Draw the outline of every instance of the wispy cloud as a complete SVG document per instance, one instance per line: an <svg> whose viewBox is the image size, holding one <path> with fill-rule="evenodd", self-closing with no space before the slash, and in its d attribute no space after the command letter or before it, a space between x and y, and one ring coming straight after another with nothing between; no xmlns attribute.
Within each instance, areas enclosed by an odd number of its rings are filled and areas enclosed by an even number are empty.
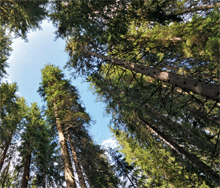
<svg viewBox="0 0 220 188"><path fill-rule="evenodd" d="M116 148L118 145L116 140L112 138L110 138L108 139L103 141L101 145L103 149L104 147L104 149L111 148Z"/></svg>

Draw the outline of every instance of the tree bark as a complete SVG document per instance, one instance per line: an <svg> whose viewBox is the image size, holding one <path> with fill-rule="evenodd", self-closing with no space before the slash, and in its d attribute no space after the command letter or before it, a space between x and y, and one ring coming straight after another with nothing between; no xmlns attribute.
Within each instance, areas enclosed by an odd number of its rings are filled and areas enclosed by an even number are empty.
<svg viewBox="0 0 220 188"><path fill-rule="evenodd" d="M72 142L72 138L69 132L68 131L68 136L69 142L71 149L72 155L76 170L78 175L80 187L83 188L87 188L86 184L85 183L84 176L83 176L81 167L78 159L77 154L75 150L74 146Z"/></svg>
<svg viewBox="0 0 220 188"><path fill-rule="evenodd" d="M27 187L30 173L30 169L31 157L31 146L29 141L27 145L28 150L27 151L27 155L25 159L24 170L22 178L22 183L21 188L25 188Z"/></svg>
<svg viewBox="0 0 220 188"><path fill-rule="evenodd" d="M0 172L3 166L4 162L8 149L11 142L12 136L12 132L11 132L9 137L9 141L7 142L4 150L0 160Z"/></svg>
<svg viewBox="0 0 220 188"><path fill-rule="evenodd" d="M64 170L65 178L67 185L68 188L76 188L76 184L75 179L73 172L73 169L71 164L70 157L68 149L67 144L63 131L61 124L61 121L59 117L59 112L55 102L53 102L54 110L56 121L56 122L59 138L61 150L64 166Z"/></svg>
<svg viewBox="0 0 220 188"><path fill-rule="evenodd" d="M218 186L220 186L220 176L208 166L198 159L195 155L190 153L176 143L170 138L166 135L159 131L156 127L152 125L148 122L142 118L138 116L136 116L139 121L142 122L151 133L154 134L172 149L183 158L187 158L193 167L197 169L200 173L202 173L212 182Z"/></svg>
<svg viewBox="0 0 220 188"><path fill-rule="evenodd" d="M218 102L220 102L220 87L217 85L209 83L202 82L198 80L172 73L162 71L158 69L149 67L134 63L117 59L93 52L82 50L83 53L94 56L101 59L105 61L108 61L115 65L118 65L125 68L150 77L175 85L183 89L184 89L198 93L204 96L212 99Z"/></svg>
<svg viewBox="0 0 220 188"><path fill-rule="evenodd" d="M220 3L215 3L217 4L205 5L204 5L193 8L184 9L182 12L176 14L178 15L182 15L182 14L194 12L202 10L203 11L214 8L215 7L219 7L220 5Z"/></svg>
<svg viewBox="0 0 220 188"><path fill-rule="evenodd" d="M209 74L204 74L199 72L195 74L199 76L200 76L205 79L215 80L214 81L220 82L220 78L216 78ZM179 68L168 65L163 65L163 67L167 68L167 69L176 71L177 73L180 69ZM185 70L187 74L192 74L190 71L190 69L184 69L184 72Z"/></svg>
<svg viewBox="0 0 220 188"><path fill-rule="evenodd" d="M3 178L2 181L2 188L4 188L4 184L5 184L8 173L11 161L11 159L10 159L7 167Z"/></svg>

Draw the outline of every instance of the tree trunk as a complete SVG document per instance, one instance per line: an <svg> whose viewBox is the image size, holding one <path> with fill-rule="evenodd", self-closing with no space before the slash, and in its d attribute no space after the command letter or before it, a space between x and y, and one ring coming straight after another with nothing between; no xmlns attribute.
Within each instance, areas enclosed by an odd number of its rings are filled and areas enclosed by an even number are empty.
<svg viewBox="0 0 220 188"><path fill-rule="evenodd" d="M76 188L76 184L75 179L73 172L73 169L71 164L70 157L68 149L67 144L63 131L61 124L61 121L59 117L58 109L55 102L53 103L54 107L54 110L55 114L56 122L59 138L61 150L64 166L64 170L65 178L67 185L68 188Z"/></svg>
<svg viewBox="0 0 220 188"><path fill-rule="evenodd" d="M27 146L28 150L27 151L27 155L25 159L24 170L22 178L22 183L21 188L25 188L27 187L30 173L30 169L31 157L31 153L30 142L28 142Z"/></svg>
<svg viewBox="0 0 220 188"><path fill-rule="evenodd" d="M7 167L3 178L2 181L2 188L4 188L4 184L5 184L8 173L11 161L11 159L10 159Z"/></svg>
<svg viewBox="0 0 220 188"><path fill-rule="evenodd" d="M215 146L212 144L206 142L200 137L199 137L193 133L193 132L188 129L184 127L180 124L175 122L171 119L163 115L156 111L152 108L147 105L144 105L145 107L149 109L149 111L153 112L159 120L161 120L167 123L165 126L168 127L171 132L181 133L181 135L184 139L185 137L185 141L191 143L189 144L195 145L202 150L203 150L203 147L207 152L211 152L214 150ZM218 157L220 153L218 152L215 154L217 158Z"/></svg>
<svg viewBox="0 0 220 188"><path fill-rule="evenodd" d="M114 157L114 158L121 167L123 171L126 175L126 176L129 180L133 187L136 188L136 187L133 182L129 176L129 175L125 170L123 166L120 161L119 161L117 157Z"/></svg>
<svg viewBox="0 0 220 188"><path fill-rule="evenodd" d="M43 188L46 188L46 173L44 171L44 176L43 180L44 184L43 183Z"/></svg>
<svg viewBox="0 0 220 188"><path fill-rule="evenodd" d="M219 82L220 82L220 78L213 77L211 74L204 74L199 72L194 75L196 75L200 76L205 79L208 79L213 80ZM176 72L180 71L180 68L175 67L168 65L163 65L163 67L167 69L176 71ZM190 71L190 69L183 69L183 71L184 71L188 74L192 74Z"/></svg>
<svg viewBox="0 0 220 188"><path fill-rule="evenodd" d="M7 142L4 150L0 160L0 172L3 166L4 162L8 149L11 142L12 136L12 132L11 132L9 137L9 141Z"/></svg>
<svg viewBox="0 0 220 188"><path fill-rule="evenodd" d="M87 188L87 187L85 183L84 176L83 176L81 167L78 159L77 154L75 150L74 146L72 142L72 138L69 132L68 134L69 144L70 144L72 155L76 170L78 175L80 187L83 188Z"/></svg>
<svg viewBox="0 0 220 188"><path fill-rule="evenodd" d="M199 118L203 119L207 122L211 122L219 127L217 128L220 128L220 120L217 118L211 117L207 115L202 111L199 109L198 110L191 107L186 107L186 111L187 110L191 112L196 114Z"/></svg>
<svg viewBox="0 0 220 188"><path fill-rule="evenodd" d="M218 186L220 186L220 176L208 166L198 159L195 155L190 153L176 143L166 135L159 131L156 127L152 125L148 122L142 118L138 116L136 116L139 121L143 123L150 132L154 134L172 149L183 158L187 158L193 167L197 169L199 172L204 174L207 178L208 179Z"/></svg>
<svg viewBox="0 0 220 188"><path fill-rule="evenodd" d="M187 13L195 12L201 10L205 11L206 10L211 9L215 7L219 7L220 5L220 3L215 3L217 4L205 5L204 5L192 8L186 9L185 8L182 12L178 13L177 14L177 15L181 15Z"/></svg>
<svg viewBox="0 0 220 188"><path fill-rule="evenodd" d="M101 59L105 61L108 61L115 65L118 65L125 68L150 77L175 85L183 89L184 89L198 93L204 96L212 99L218 102L220 102L220 95L219 86L214 84L202 82L198 80L180 75L172 73L161 71L158 69L145 66L138 64L125 61L110 57L104 56L104 55L93 52L82 50L83 53L94 56Z"/></svg>

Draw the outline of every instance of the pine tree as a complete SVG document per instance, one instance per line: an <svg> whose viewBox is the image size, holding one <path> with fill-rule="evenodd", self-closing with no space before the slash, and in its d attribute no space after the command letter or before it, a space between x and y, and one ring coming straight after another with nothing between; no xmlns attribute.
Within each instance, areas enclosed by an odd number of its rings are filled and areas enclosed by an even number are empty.
<svg viewBox="0 0 220 188"><path fill-rule="evenodd" d="M74 174L78 175L80 186L86 186L86 182L92 187L100 187L105 186L109 187L117 185L117 180L114 176L108 163L107 159L104 158L103 153L99 146L94 144L85 127L90 121L90 116L86 113L84 108L80 105L77 90L72 86L68 80L64 79L64 75L59 68L52 65L46 65L44 69L42 69L42 80L41 85L39 89L39 93L44 97L47 102L48 109L47 112L48 116L51 120L56 122L58 132L60 141L61 151L63 158L65 179L68 187L72 187L76 185ZM73 173L71 158L73 158L74 165L76 169L76 173ZM71 150L72 155L73 156L69 155Z"/></svg>
<svg viewBox="0 0 220 188"><path fill-rule="evenodd" d="M65 114L66 110L62 108L62 104L65 99L65 95L68 95L68 89L69 83L65 80L63 80L64 75L62 74L60 69L54 66L48 65L42 71L42 79L41 88L39 89L41 96L45 96L45 100L47 101L48 109L49 110L53 112L56 119L56 124L59 137L61 151L64 165L64 170L65 178L67 185L67 187L76 187L75 176L74 178L73 168L71 163L70 156L67 144L62 126L62 119Z"/></svg>

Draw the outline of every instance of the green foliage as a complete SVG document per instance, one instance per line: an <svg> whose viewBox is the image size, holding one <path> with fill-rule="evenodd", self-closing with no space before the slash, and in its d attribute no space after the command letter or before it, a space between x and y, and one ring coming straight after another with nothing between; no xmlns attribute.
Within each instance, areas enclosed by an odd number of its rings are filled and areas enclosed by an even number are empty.
<svg viewBox="0 0 220 188"><path fill-rule="evenodd" d="M0 29L0 82L2 78L6 75L6 71L5 68L9 67L7 62L8 58L10 55L10 53L12 50L10 46L12 42L11 41L10 36L6 34L6 30L5 28L1 26Z"/></svg>
<svg viewBox="0 0 220 188"><path fill-rule="evenodd" d="M80 161L80 165L82 165L83 173L85 174L85 178L91 187L115 187L117 184L117 180L112 172L107 160L104 156L104 152L100 148L100 146L94 144L86 129L86 125L90 125L89 124L91 120L89 116L85 111L85 110L80 103L78 93L75 87L71 85L69 81L65 79L63 74L59 68L53 65L46 65L44 69L42 69L42 82L40 83L40 87L38 91L44 98L47 102L48 109L47 110L47 118L54 122L55 117L55 113L58 113L56 117L58 117L62 126L64 134L68 140L74 147L76 151L78 160ZM56 104L57 111L54 110L56 106L53 104ZM71 140L69 137L71 134Z"/></svg>
<svg viewBox="0 0 220 188"><path fill-rule="evenodd" d="M6 0L1 0L0 5L0 10L1 25L9 29L14 32L14 34L20 37L25 38L26 38L27 34L27 32L31 29L35 29L40 27L39 23L45 18L47 14L46 10L46 6L48 2L48 0L35 1L29 0L21 0L23 1L13 0L10 1Z"/></svg>

